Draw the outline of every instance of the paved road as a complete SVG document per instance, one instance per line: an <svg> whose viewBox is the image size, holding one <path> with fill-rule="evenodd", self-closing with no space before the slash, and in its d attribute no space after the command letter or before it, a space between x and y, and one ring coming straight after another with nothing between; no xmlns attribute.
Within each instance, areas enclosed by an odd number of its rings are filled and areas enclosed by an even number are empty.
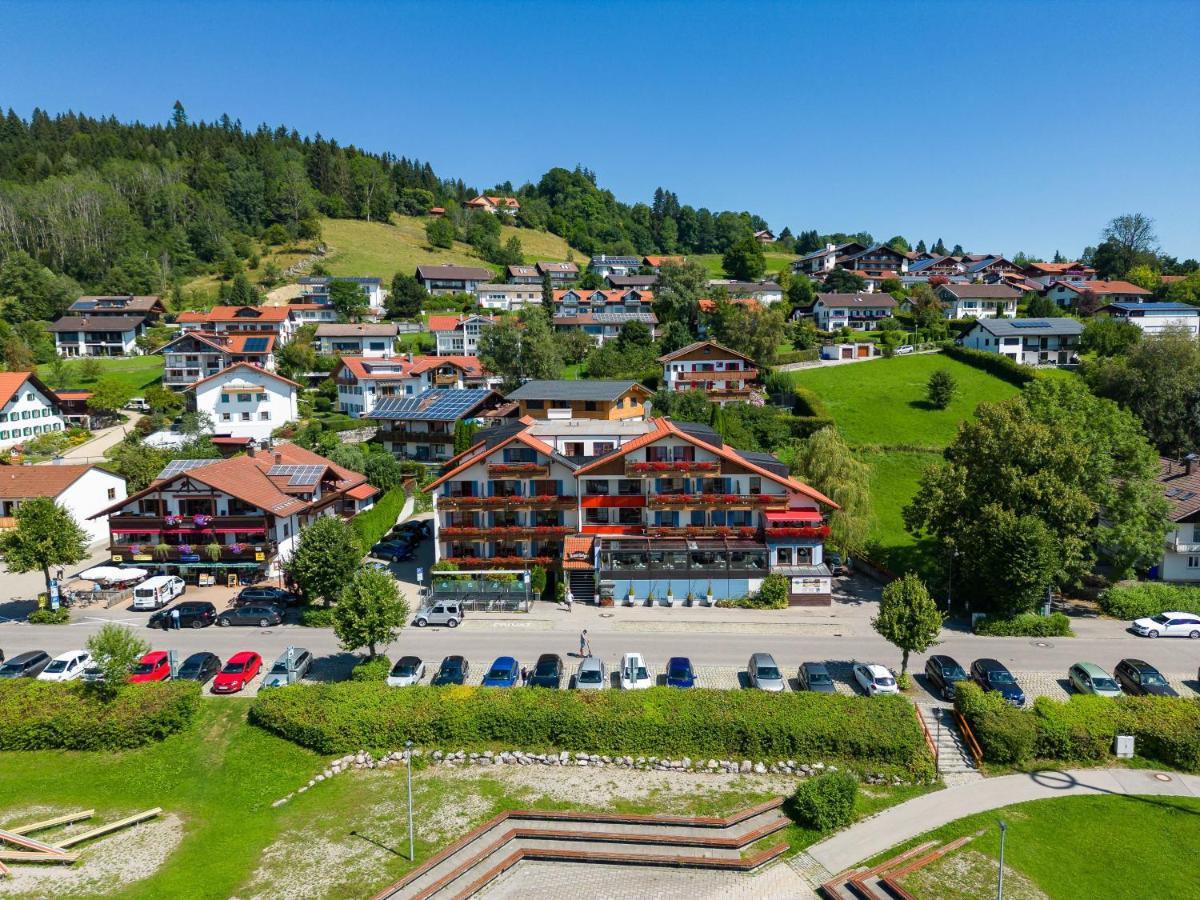
<svg viewBox="0 0 1200 900"><path fill-rule="evenodd" d="M103 457L105 451L119 443L127 434L131 432L142 417L141 413L127 411L128 421L111 427L97 430L90 440L63 453L60 463L75 463L94 462ZM55 464L51 461L43 464Z"/></svg>

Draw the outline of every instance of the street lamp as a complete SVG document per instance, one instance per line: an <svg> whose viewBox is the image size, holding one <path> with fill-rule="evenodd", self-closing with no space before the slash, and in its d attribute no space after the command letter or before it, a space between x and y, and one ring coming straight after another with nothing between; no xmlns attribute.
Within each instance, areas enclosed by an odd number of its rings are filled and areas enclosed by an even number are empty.
<svg viewBox="0 0 1200 900"><path fill-rule="evenodd" d="M412 782L412 748L413 742L408 739L405 744L406 749L407 771L408 815L409 849L409 858L410 862L414 861L414 836L413 813Z"/></svg>
<svg viewBox="0 0 1200 900"><path fill-rule="evenodd" d="M1007 825L1003 820L999 820L998 823L1000 830L1000 849L998 879L997 890L997 900L1003 900L1003 880L1004 866L1005 844L1005 837L1007 829Z"/></svg>

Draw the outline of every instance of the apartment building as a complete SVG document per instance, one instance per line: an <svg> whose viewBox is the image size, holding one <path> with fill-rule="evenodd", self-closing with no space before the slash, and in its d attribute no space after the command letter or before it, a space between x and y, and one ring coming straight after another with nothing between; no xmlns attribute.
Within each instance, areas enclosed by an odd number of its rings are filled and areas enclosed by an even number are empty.
<svg viewBox="0 0 1200 900"><path fill-rule="evenodd" d="M496 321L496 316L478 315L428 315L427 325L429 332L434 336L437 355L458 356L477 356L481 333Z"/></svg>
<svg viewBox="0 0 1200 900"><path fill-rule="evenodd" d="M436 387L460 390L469 387L485 387L489 381L477 357L459 356L434 356L405 354L397 357L381 358L342 356L332 376L337 386L339 410L354 417L369 417L378 402L395 397L412 397Z"/></svg>
<svg viewBox="0 0 1200 900"><path fill-rule="evenodd" d="M488 389L433 388L412 396L395 396L380 398L367 416L378 423L378 439L386 449L398 458L429 462L445 462L455 457L454 442L455 424L460 421L481 424L483 414L492 410L500 404L502 397L498 392Z"/></svg>
<svg viewBox="0 0 1200 900"><path fill-rule="evenodd" d="M163 387L180 390L197 381L215 374L233 365L247 363L267 371L275 371L274 351L275 335L260 334L185 332L154 352L164 356Z"/></svg>
<svg viewBox="0 0 1200 900"><path fill-rule="evenodd" d="M534 283L516 282L505 284L491 283L479 285L474 289L480 309L511 312L530 307L541 306L543 299L541 280L539 276Z"/></svg>
<svg viewBox="0 0 1200 900"><path fill-rule="evenodd" d="M315 332L315 341L321 354L351 355L367 357L384 358L392 356L399 327L394 323L382 323L374 324L353 323L349 324L326 324L318 325Z"/></svg>
<svg viewBox="0 0 1200 900"><path fill-rule="evenodd" d="M206 312L193 310L185 311L178 315L177 321L183 332L201 332L209 334L244 334L249 333L273 336L277 347L283 346L292 337L299 326L291 320L290 306L216 306Z"/></svg>
<svg viewBox="0 0 1200 900"><path fill-rule="evenodd" d="M663 390L670 392L701 390L710 402L721 404L738 401L749 401L760 384L758 365L747 356L710 340L693 343L657 359L663 366Z"/></svg>
<svg viewBox="0 0 1200 900"><path fill-rule="evenodd" d="M642 419L646 412L646 401L652 393L637 381L563 380L534 380L526 383L507 395L507 399L518 403L518 416L534 419L594 419L611 420Z"/></svg>
<svg viewBox="0 0 1200 900"><path fill-rule="evenodd" d="M149 320L144 314L132 315L65 315L49 325L48 329L54 336L56 353L63 357L109 357L139 355L141 351L136 342L148 326Z"/></svg>

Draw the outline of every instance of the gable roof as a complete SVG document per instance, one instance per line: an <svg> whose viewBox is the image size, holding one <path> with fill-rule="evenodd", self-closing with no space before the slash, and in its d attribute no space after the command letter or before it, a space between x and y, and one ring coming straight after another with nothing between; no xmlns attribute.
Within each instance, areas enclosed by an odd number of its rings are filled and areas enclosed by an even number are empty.
<svg viewBox="0 0 1200 900"><path fill-rule="evenodd" d="M1128 281L1118 280L1092 280L1090 281L1060 281L1055 284L1054 288L1065 288L1080 293L1091 292L1098 295L1113 294L1130 294L1140 296L1151 296L1152 292Z"/></svg>
<svg viewBox="0 0 1200 900"><path fill-rule="evenodd" d="M818 293L814 301L814 305L819 302L826 307L869 308L895 308L897 304L896 300L889 294L881 292L879 293Z"/></svg>
<svg viewBox="0 0 1200 900"><path fill-rule="evenodd" d="M477 357L467 356L454 356L420 355L410 359L405 356L398 356L383 358L348 356L341 357L337 371L344 367L361 380L400 380L414 377L432 369L448 366L460 369L466 377L481 377L485 374L481 363Z"/></svg>
<svg viewBox="0 0 1200 900"><path fill-rule="evenodd" d="M475 319L485 320L489 323L497 322L497 317L486 315L428 315L427 320L427 327L430 332L445 331L454 331L468 321Z"/></svg>
<svg viewBox="0 0 1200 900"><path fill-rule="evenodd" d="M1016 267L1012 262L1001 256L988 256L977 260L967 267L966 272L974 274L998 264L1002 263Z"/></svg>
<svg viewBox="0 0 1200 900"><path fill-rule="evenodd" d="M148 320L145 315L86 315L84 316L62 316L48 327L49 332L59 332L89 330L108 332L125 332L134 331Z"/></svg>
<svg viewBox="0 0 1200 900"><path fill-rule="evenodd" d="M631 391L638 391L648 396L652 392L635 380L536 380L527 382L506 396L508 400L608 401L613 403Z"/></svg>
<svg viewBox="0 0 1200 900"><path fill-rule="evenodd" d="M696 350L705 347L710 347L721 352L725 358L736 358L754 364L754 360L744 354L724 346L713 340L703 340L692 343L673 352L658 357L657 362L667 363Z"/></svg>
<svg viewBox="0 0 1200 900"><path fill-rule="evenodd" d="M37 389L53 404L56 394L31 372L0 372L0 408L1 410L28 381Z"/></svg>
<svg viewBox="0 0 1200 900"><path fill-rule="evenodd" d="M439 265L419 265L416 270L418 279L429 280L443 279L450 280L457 280L490 281L495 275L494 271L489 269L449 264Z"/></svg>
<svg viewBox="0 0 1200 900"><path fill-rule="evenodd" d="M993 284L970 284L949 283L938 286L940 290L947 292L958 299L993 299L1012 300L1020 297L1022 293L1009 286L1001 283Z"/></svg>
<svg viewBox="0 0 1200 900"><path fill-rule="evenodd" d="M58 496L87 472L97 467L91 464L71 465L7 466L0 470L0 499L11 500L45 497L54 498ZM124 477L101 469L124 482Z"/></svg>
<svg viewBox="0 0 1200 900"><path fill-rule="evenodd" d="M762 305L756 298L750 297L729 297L725 302L736 305L742 305L752 309L761 309ZM709 298L698 298L698 310L703 313L710 313L716 310L717 304L716 300Z"/></svg>
<svg viewBox="0 0 1200 900"><path fill-rule="evenodd" d="M285 321L289 314L289 306L262 306L258 307L219 305L206 312L191 310L180 313L177 317L177 322L184 323L233 322L256 321L267 323L280 323Z"/></svg>
<svg viewBox="0 0 1200 900"><path fill-rule="evenodd" d="M660 267L665 264L677 265L678 266L684 265L686 261L686 257L678 255L648 255L643 258L643 262L650 267Z"/></svg>
<svg viewBox="0 0 1200 900"><path fill-rule="evenodd" d="M577 264L573 262L563 262L539 261L536 265L536 269L542 273L578 274L579 268Z"/></svg>
<svg viewBox="0 0 1200 900"><path fill-rule="evenodd" d="M1025 266L1025 271L1043 274L1060 274L1067 271L1077 270L1080 271L1094 271L1093 268L1077 261L1056 263L1052 262L1032 262Z"/></svg>
<svg viewBox="0 0 1200 900"><path fill-rule="evenodd" d="M1175 313L1185 313L1191 315L1200 315L1200 308L1187 303L1169 302L1114 302L1106 305L1100 311L1116 309L1126 312Z"/></svg>
<svg viewBox="0 0 1200 900"><path fill-rule="evenodd" d="M656 274L634 274L630 275L606 275L605 280L615 289L625 289L645 287L653 287L658 281L660 277Z"/></svg>
<svg viewBox="0 0 1200 900"><path fill-rule="evenodd" d="M977 321L975 327L981 328L994 336L1001 336L1005 337L1022 336L1081 335L1083 330L1083 325L1079 320L1068 317L1047 317L1049 318L1025 319L985 318Z"/></svg>
<svg viewBox="0 0 1200 900"><path fill-rule="evenodd" d="M1200 511L1200 466L1192 465L1192 473L1188 474L1186 464L1166 457L1160 457L1160 470L1157 479L1163 489L1165 498L1170 507L1168 517L1171 521L1180 522L1193 517Z"/></svg>
<svg viewBox="0 0 1200 900"><path fill-rule="evenodd" d="M521 265L508 265L506 269L507 273L510 277L521 276L536 276L539 274L537 266Z"/></svg>
<svg viewBox="0 0 1200 900"><path fill-rule="evenodd" d="M328 337L332 338L343 337L395 337L398 333L398 326L394 323L352 324L326 323L317 325L315 333L316 338Z"/></svg>
<svg viewBox="0 0 1200 900"><path fill-rule="evenodd" d="M84 314L110 310L119 310L136 313L146 313L162 308L161 298L156 295L82 295L68 307L68 312Z"/></svg>
<svg viewBox="0 0 1200 900"><path fill-rule="evenodd" d="M591 289L572 288L555 290L553 297L555 303L563 303L568 293L593 302L597 295L603 298L604 304L625 302L626 297L632 294L637 295L636 299L642 302L653 302L653 292L648 290L641 290L635 287L626 289L603 289L599 288Z"/></svg>
<svg viewBox="0 0 1200 900"><path fill-rule="evenodd" d="M452 422L472 416L483 407L501 399L499 392L486 388L431 388L415 396L395 397L385 397L378 400L372 411L366 414L366 418L387 420Z"/></svg>
<svg viewBox="0 0 1200 900"><path fill-rule="evenodd" d="M760 281L744 281L732 279L709 279L706 284L710 287L722 287L732 294L739 294L750 295L757 292L781 292L782 288L777 282L768 279Z"/></svg>
<svg viewBox="0 0 1200 900"><path fill-rule="evenodd" d="M436 479L426 486L424 490L431 491L456 475L500 449L514 442L521 443L547 456L571 470L580 468L577 463L556 451L549 445L529 433L532 422L523 420L483 430L476 435L477 441L470 448L454 457L447 465L447 469Z"/></svg>
<svg viewBox="0 0 1200 900"><path fill-rule="evenodd" d="M207 382L235 371L242 369L252 373L256 376L263 376L299 389L301 386L297 383L274 372L268 371L260 367L247 362L238 362L221 370L187 385L183 390L190 391Z"/></svg>

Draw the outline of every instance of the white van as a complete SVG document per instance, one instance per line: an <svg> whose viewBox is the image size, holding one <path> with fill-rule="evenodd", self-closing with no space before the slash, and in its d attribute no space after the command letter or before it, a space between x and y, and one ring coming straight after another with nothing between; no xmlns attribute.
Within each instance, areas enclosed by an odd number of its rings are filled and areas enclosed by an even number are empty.
<svg viewBox="0 0 1200 900"><path fill-rule="evenodd" d="M151 408L145 398L139 397L133 397L125 404L124 408L130 411L149 412Z"/></svg>
<svg viewBox="0 0 1200 900"><path fill-rule="evenodd" d="M157 610L183 594L185 590L185 582L179 576L157 576L146 580L134 588L133 610Z"/></svg>

